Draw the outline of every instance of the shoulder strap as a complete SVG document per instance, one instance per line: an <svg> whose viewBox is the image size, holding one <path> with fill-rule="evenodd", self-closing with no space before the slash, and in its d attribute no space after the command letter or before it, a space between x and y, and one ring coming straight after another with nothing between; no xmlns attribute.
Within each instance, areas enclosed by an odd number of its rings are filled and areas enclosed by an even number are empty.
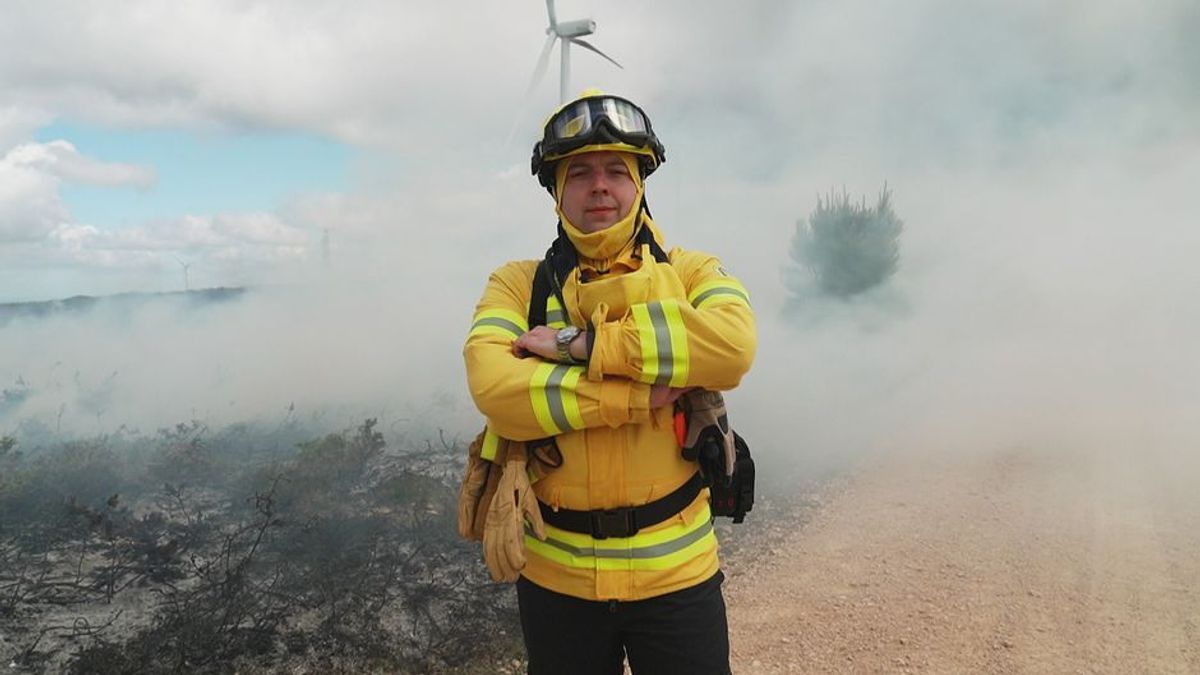
<svg viewBox="0 0 1200 675"><path fill-rule="evenodd" d="M656 261L663 264L670 264L669 257L659 244L648 227L643 227L639 228L638 237L638 244L649 244L652 254ZM644 194L643 195L641 205L641 209L648 218L652 218L648 204Z"/></svg>
<svg viewBox="0 0 1200 675"><path fill-rule="evenodd" d="M652 254L657 262L663 264L670 264L669 257L659 244L648 227L643 226L639 230L637 237L637 241L639 246L643 244L649 245Z"/></svg>
<svg viewBox="0 0 1200 675"><path fill-rule="evenodd" d="M562 308L567 308L561 291L566 279L577 264L577 255L559 225L559 235L547 251L545 258L539 262L534 275L528 315L528 324L530 328L541 325L546 325L546 303L552 292L557 298Z"/></svg>
<svg viewBox="0 0 1200 675"><path fill-rule="evenodd" d="M538 263L533 279L532 292L528 312L528 326L532 329L533 327L546 324L546 302L550 293L550 286L548 277L546 273L547 267L544 259Z"/></svg>

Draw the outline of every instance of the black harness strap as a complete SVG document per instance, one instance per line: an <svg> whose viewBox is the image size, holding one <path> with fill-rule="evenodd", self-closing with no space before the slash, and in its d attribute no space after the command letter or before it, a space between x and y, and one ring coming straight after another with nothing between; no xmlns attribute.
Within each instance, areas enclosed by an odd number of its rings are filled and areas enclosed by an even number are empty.
<svg viewBox="0 0 1200 675"><path fill-rule="evenodd" d="M565 312L567 306L562 293L562 286L578 263L578 255L566 236L560 224L558 228L558 236L550 246L543 260L539 262L534 275L528 315L528 323L530 328L541 325L546 325L546 303L551 293L554 293Z"/></svg>
<svg viewBox="0 0 1200 675"><path fill-rule="evenodd" d="M542 325L546 325L546 302L551 292L550 278L545 260L538 263L533 279L531 299L528 314L528 325L530 329Z"/></svg>
<svg viewBox="0 0 1200 675"><path fill-rule="evenodd" d="M661 264L670 264L669 257L659 244L647 227L642 227L638 234L639 251L641 243L649 245L652 254L657 262Z"/></svg>

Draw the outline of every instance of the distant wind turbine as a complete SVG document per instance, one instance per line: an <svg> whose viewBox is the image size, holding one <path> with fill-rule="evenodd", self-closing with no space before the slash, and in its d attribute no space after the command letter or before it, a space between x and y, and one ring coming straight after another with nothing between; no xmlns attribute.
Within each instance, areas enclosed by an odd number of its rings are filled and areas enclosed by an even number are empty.
<svg viewBox="0 0 1200 675"><path fill-rule="evenodd" d="M188 273L189 267L192 265L189 263L185 263L183 260L176 256L175 258L182 268L184 284L184 288L185 292L190 290Z"/></svg>
<svg viewBox="0 0 1200 675"><path fill-rule="evenodd" d="M554 4L554 0L546 0L549 23L546 32L548 36L536 66L526 97L538 86L546 71L550 54L556 40L561 40L560 85L560 102L567 102L569 94L570 66L570 45L576 44L599 55L620 68L624 68L618 62L588 42L580 38L593 34L596 29L596 22L590 18L561 22L557 22Z"/></svg>

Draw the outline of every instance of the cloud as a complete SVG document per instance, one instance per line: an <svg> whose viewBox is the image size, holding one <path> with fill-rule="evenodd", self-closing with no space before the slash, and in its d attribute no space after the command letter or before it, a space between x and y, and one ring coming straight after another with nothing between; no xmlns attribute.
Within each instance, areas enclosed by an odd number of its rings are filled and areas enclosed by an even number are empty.
<svg viewBox="0 0 1200 675"><path fill-rule="evenodd" d="M287 128L308 130L357 143L403 143L425 138L430 124L414 126L416 118L433 123L446 112L439 105L457 99L463 112L478 93L506 90L502 74L531 68L544 20L537 5L503 7L481 2L464 13L461 8L417 3L400 4L378 0L346 8L310 3L265 4L223 1L173 8L153 2L135 2L116 13L82 4L53 1L13 8L0 32L5 58L0 64L0 84L10 100L26 105L37 103L71 117L104 124L219 129ZM496 49L498 35L529 35L530 56ZM63 10L69 9L73 21L61 22Z"/></svg>
<svg viewBox="0 0 1200 675"><path fill-rule="evenodd" d="M26 105L6 104L0 101L0 153L6 153L11 148L29 139L37 129L47 124L52 120L53 116L41 110Z"/></svg>
<svg viewBox="0 0 1200 675"><path fill-rule="evenodd" d="M209 216L187 216L113 230L106 230L87 225L62 226L49 236L79 262L103 261L107 264L119 264L123 261L138 263L153 259L159 262L183 255L206 261L222 261L227 264L237 261L255 262L303 259L307 254L310 243L310 235L281 221L278 216L268 213L246 213Z"/></svg>
<svg viewBox="0 0 1200 675"><path fill-rule="evenodd" d="M286 224L275 214L251 213L222 215L215 218L213 226L216 231L229 237L249 244L275 246L299 246L307 243L307 235L296 228Z"/></svg>
<svg viewBox="0 0 1200 675"><path fill-rule="evenodd" d="M1123 137L1169 126L1195 130L1200 94L1188 69L1197 56L1188 30L1199 22L1188 0L1109 2L1101 9L1077 1L1053 4L1022 0L982 8L948 0L867 3L769 2L697 12L692 3L616 0L599 5L563 2L561 16L594 16L600 25L593 42L626 64L623 71L580 49L572 61L574 87L592 84L627 94L648 105L666 138L671 161L720 159L732 174L774 181L796 162L835 150L870 157L890 148L894 160L963 161L1036 143L1045 133L1083 124ZM371 1L351 4L209 2L178 7L137 0L123 5L123 11L50 0L12 9L0 31L0 89L12 106L32 107L103 125L245 131L265 129L303 130L358 145L403 153L409 168L444 162L484 161L496 171L525 160L536 126L557 98L555 66L528 102L524 90L544 37L545 13L541 3L435 3ZM501 147L515 118L519 123L515 148ZM58 20L67 7L74 21Z"/></svg>
<svg viewBox="0 0 1200 675"><path fill-rule="evenodd" d="M43 300L80 294L99 295L138 291L169 291L183 288L180 264L188 265L188 279L192 288L278 284L319 274L319 234L286 223L274 213L229 213L164 219L113 230L80 223L62 222L41 230L38 237L9 242L0 247L0 301Z"/></svg>
<svg viewBox="0 0 1200 675"><path fill-rule="evenodd" d="M156 180L156 173L152 167L113 162L105 162L83 155L70 143L64 140L56 140L48 143L26 143L13 148L2 161L39 170L56 177L65 182L106 187L132 187L145 190L152 187Z"/></svg>
<svg viewBox="0 0 1200 675"><path fill-rule="evenodd" d="M142 271L144 288L156 287L154 280L165 268L174 269L178 257L185 257L196 267L199 280L232 284L263 280L275 266L284 266L307 257L311 243L309 233L289 225L272 213L220 213L209 215L183 215L111 230L75 221L59 193L63 185L78 184L112 188L151 189L157 177L153 167L102 161L82 154L68 141L58 140L45 143L26 142L15 146L0 158L0 245L0 265L32 275L38 270L69 269L79 272L111 270ZM133 287L116 290L137 290L139 281ZM84 292L104 292L90 288Z"/></svg>
<svg viewBox="0 0 1200 675"><path fill-rule="evenodd" d="M722 22L697 21L675 32L675 44L658 55L653 106L666 114L659 126L668 137L668 159L693 155L732 175L769 183L806 164L833 156L853 162L971 166L979 161L1010 162L1029 152L1071 152L1102 137L1106 144L1137 144L1150 135L1200 134L1200 99L1182 56L1195 49L1176 29L1191 2L1109 2L1099 11L1093 4L1020 2L984 5L926 0L912 2L763 4ZM646 22L644 40L664 24Z"/></svg>
<svg viewBox="0 0 1200 675"><path fill-rule="evenodd" d="M71 216L59 193L62 183L72 183L116 187L150 188L154 181L153 169L128 164L103 162L81 154L69 143L60 140L47 143L23 143L9 149L0 159L0 243L37 242L43 240L56 229L71 224Z"/></svg>
<svg viewBox="0 0 1200 675"><path fill-rule="evenodd" d="M59 180L46 172L12 160L10 153L0 159L0 245L21 242L39 241L56 228L69 220L69 214L58 193Z"/></svg>

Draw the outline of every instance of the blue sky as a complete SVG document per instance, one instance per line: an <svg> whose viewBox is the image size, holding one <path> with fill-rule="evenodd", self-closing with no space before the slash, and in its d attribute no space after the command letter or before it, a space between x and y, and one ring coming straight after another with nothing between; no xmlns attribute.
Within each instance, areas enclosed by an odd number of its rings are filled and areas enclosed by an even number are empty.
<svg viewBox="0 0 1200 675"><path fill-rule="evenodd" d="M345 144L312 135L285 132L197 133L179 130L111 129L68 121L58 121L37 131L36 141L67 140L82 154L103 161L142 165L155 169L158 181L147 190L68 183L60 192L75 221L105 228L117 228L187 215L232 212L272 211L291 197L306 192L336 192L345 190L353 149Z"/></svg>

